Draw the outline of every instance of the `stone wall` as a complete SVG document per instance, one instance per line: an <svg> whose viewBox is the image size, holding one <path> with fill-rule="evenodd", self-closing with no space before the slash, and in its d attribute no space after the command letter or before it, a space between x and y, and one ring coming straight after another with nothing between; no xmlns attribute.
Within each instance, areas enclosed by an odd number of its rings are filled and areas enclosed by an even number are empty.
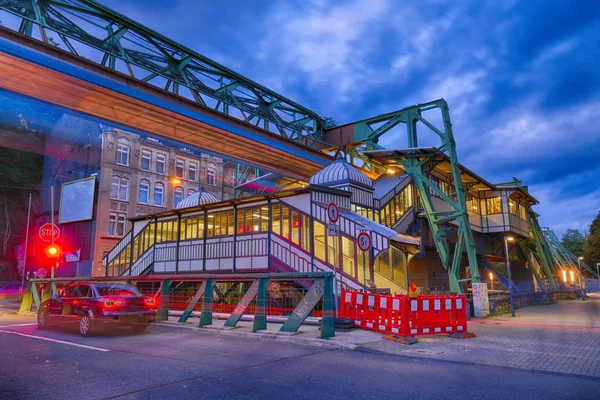
<svg viewBox="0 0 600 400"><path fill-rule="evenodd" d="M529 292L513 294L513 300L515 308L520 308L532 305L550 304L556 300L573 299L581 298L581 289L563 289L565 290ZM509 294L503 295L489 296L490 313L505 312L510 312L510 305Z"/></svg>

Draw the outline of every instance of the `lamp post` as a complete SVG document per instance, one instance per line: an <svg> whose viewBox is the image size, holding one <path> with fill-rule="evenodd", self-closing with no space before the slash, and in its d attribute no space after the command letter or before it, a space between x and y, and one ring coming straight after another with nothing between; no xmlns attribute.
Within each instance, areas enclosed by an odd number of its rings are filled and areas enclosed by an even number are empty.
<svg viewBox="0 0 600 400"><path fill-rule="evenodd" d="M511 241L511 242L515 239L512 237L504 236L504 240L506 260L507 273L508 277L509 288L509 298L511 310L511 316L514 317L515 315L515 311L513 297L511 273L509 257L508 248L508 242Z"/></svg>
<svg viewBox="0 0 600 400"><path fill-rule="evenodd" d="M578 256L578 270L579 282L580 288L584 289L583 288L581 277L581 260L584 258L580 256L579 258Z"/></svg>

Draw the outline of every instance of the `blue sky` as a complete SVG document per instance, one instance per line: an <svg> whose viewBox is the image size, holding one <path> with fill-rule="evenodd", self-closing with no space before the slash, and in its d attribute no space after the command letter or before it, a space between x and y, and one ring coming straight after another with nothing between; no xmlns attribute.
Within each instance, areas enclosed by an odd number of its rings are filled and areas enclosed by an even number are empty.
<svg viewBox="0 0 600 400"><path fill-rule="evenodd" d="M442 97L449 102L460 161L492 182L505 182L517 177L529 185L531 193L540 200L541 223L561 234L568 228L585 228L600 209L600 3L596 1L494 1L484 5L479 1L446 1L408 2L396 0L344 1L286 1L202 2L190 0L144 2L124 0L102 0L105 4L229 67L340 123L344 123ZM383 143L392 148L398 138L388 137Z"/></svg>
<svg viewBox="0 0 600 400"><path fill-rule="evenodd" d="M104 4L270 88L341 124L442 97L449 103L460 162L492 182L506 182L518 176L541 202L536 211L541 214L541 224L552 228L560 235L568 228L584 229L600 209L600 2L579 0L521 1L430 1L370 0L330 1L326 0L236 1L223 2L188 0L99 0ZM381 143L392 148L399 139L391 132Z"/></svg>

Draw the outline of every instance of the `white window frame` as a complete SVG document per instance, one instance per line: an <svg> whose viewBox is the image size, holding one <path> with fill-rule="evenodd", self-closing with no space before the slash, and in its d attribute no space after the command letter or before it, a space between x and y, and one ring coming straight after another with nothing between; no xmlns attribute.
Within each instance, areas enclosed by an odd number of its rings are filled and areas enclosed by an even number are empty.
<svg viewBox="0 0 600 400"><path fill-rule="evenodd" d="M183 200L184 196L184 191L182 187L175 187L173 194L173 208L175 208L179 202ZM178 193L180 193L180 200L176 202L176 198Z"/></svg>
<svg viewBox="0 0 600 400"><path fill-rule="evenodd" d="M198 167L197 163L191 162L189 162L188 165L188 180L196 182L198 179ZM192 175L192 171L193 173L193 178Z"/></svg>
<svg viewBox="0 0 600 400"><path fill-rule="evenodd" d="M184 178L185 168L185 160L181 159L176 159L175 168L175 176L182 179ZM179 174L178 169L181 168L181 174Z"/></svg>
<svg viewBox="0 0 600 400"><path fill-rule="evenodd" d="M117 175L113 175L111 183L111 199L123 201L128 201L129 197L129 179L125 177L120 177Z"/></svg>
<svg viewBox="0 0 600 400"><path fill-rule="evenodd" d="M117 139L116 154L116 164L122 165L129 166L130 148L130 142L127 138L121 137ZM121 159L125 156L125 162Z"/></svg>
<svg viewBox="0 0 600 400"><path fill-rule="evenodd" d="M127 218L127 214L121 213L111 212L109 215L108 236L123 237L125 234ZM121 226L121 232L119 235L119 226Z"/></svg>
<svg viewBox="0 0 600 400"><path fill-rule="evenodd" d="M154 191L153 202L154 200L154 205L159 206L164 206L164 184L160 183L156 183L155 186ZM156 203L157 189L160 188L160 199L161 199L160 203Z"/></svg>
<svg viewBox="0 0 600 400"><path fill-rule="evenodd" d="M140 168L145 171L149 171L151 170L152 160L152 152L149 150L142 150L141 155L141 163ZM144 168L144 161L146 160L148 161L147 168Z"/></svg>
<svg viewBox="0 0 600 400"><path fill-rule="evenodd" d="M138 192L139 199L139 203L144 204L148 204L149 202L150 188L150 183L149 181L144 179L140 181L139 188L139 194ZM142 189L145 188L146 195L146 199L144 202L142 199Z"/></svg>
<svg viewBox="0 0 600 400"><path fill-rule="evenodd" d="M209 163L207 167L207 184L212 186L216 186L216 178L217 174L216 165L213 163Z"/></svg>
<svg viewBox="0 0 600 400"><path fill-rule="evenodd" d="M155 164L156 171L157 173L162 174L164 175L166 172L166 155L161 153L157 153L156 158L156 166ZM159 171L158 165L161 164L162 164L162 171ZM160 163L159 161L160 159Z"/></svg>

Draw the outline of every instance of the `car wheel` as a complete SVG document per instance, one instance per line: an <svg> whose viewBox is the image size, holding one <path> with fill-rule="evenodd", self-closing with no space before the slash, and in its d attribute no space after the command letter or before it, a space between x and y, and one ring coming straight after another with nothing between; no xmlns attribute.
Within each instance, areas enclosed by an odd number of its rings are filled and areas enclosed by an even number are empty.
<svg viewBox="0 0 600 400"><path fill-rule="evenodd" d="M37 320L38 328L42 330L48 329L50 326L49 320L49 316L48 312L44 310L39 310L37 316Z"/></svg>
<svg viewBox="0 0 600 400"><path fill-rule="evenodd" d="M79 322L79 331L82 336L89 336L91 333L92 329L92 320L88 314L82 316Z"/></svg>
<svg viewBox="0 0 600 400"><path fill-rule="evenodd" d="M148 322L141 322L132 325L132 328L135 333L141 333L145 331L149 325Z"/></svg>

